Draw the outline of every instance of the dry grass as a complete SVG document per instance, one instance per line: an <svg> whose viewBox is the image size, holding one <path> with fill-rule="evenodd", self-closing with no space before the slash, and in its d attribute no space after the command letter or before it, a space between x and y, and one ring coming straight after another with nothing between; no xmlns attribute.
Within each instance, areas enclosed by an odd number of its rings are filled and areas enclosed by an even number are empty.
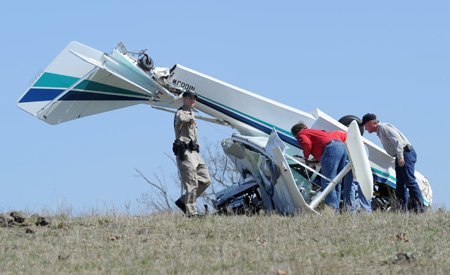
<svg viewBox="0 0 450 275"><path fill-rule="evenodd" d="M246 217L242 216L208 216L202 219L188 219L178 214L159 214L138 217L124 216L90 216L73 218L62 215L53 217L52 225L44 227L20 227L0 228L0 273L48 274L63 273L105 273L110 274L191 273L195 274L216 273L312 274L383 273L450 273L450 216L448 211L435 211L420 215L388 213L375 213L371 215L335 215L327 212L320 216L288 217L273 215Z"/></svg>

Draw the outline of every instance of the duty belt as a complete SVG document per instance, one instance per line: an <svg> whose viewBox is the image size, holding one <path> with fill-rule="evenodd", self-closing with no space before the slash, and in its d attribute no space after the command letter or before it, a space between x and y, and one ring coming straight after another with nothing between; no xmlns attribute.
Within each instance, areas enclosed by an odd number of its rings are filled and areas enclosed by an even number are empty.
<svg viewBox="0 0 450 275"><path fill-rule="evenodd" d="M199 152L199 146L200 148L199 143L198 145L195 141L194 143L192 140L188 143L188 149L191 151L195 151Z"/></svg>

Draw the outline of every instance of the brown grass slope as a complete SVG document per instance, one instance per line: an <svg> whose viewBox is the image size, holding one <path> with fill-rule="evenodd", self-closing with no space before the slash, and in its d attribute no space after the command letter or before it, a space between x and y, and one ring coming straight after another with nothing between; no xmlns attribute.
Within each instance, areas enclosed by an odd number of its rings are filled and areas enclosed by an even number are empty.
<svg viewBox="0 0 450 275"><path fill-rule="evenodd" d="M203 274L210 273L317 274L326 273L330 274L367 273L371 274L390 273L415 273L450 274L450 216L448 211L434 211L424 214L374 213L370 215L336 215L324 212L321 216L309 216L288 217L276 215L247 216L208 216L204 218L188 219L179 214L159 214L135 217L122 215L73 217L61 215L54 216L50 225L43 227L0 227L0 273L48 274L67 273L141 274L164 273L184 273Z"/></svg>

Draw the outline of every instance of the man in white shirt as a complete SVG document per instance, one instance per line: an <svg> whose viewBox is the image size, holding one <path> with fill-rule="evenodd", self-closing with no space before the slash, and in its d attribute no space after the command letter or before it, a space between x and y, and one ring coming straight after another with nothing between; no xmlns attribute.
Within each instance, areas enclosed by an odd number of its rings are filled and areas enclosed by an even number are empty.
<svg viewBox="0 0 450 275"><path fill-rule="evenodd" d="M415 177L415 165L417 158L416 152L411 144L405 136L396 128L392 124L379 122L375 114L368 113L363 117L361 125L370 133L376 132L384 148L389 155L396 158L396 194L400 209L403 210L408 210L408 189L412 205L413 210L419 213L425 210L422 194Z"/></svg>

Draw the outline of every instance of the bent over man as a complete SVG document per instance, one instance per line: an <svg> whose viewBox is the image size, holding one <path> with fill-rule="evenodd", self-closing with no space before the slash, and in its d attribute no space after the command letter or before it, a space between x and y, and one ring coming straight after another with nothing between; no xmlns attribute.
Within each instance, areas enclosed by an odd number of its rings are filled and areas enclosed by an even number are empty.
<svg viewBox="0 0 450 275"><path fill-rule="evenodd" d="M185 192L175 203L188 217L197 216L196 199L204 192L211 182L209 172L205 163L199 154L199 146L197 142L198 137L197 132L197 128L193 112L193 108L196 102L197 96L189 91L183 92L183 105L176 113L174 119L175 141L173 145L173 150L176 156L177 164L181 178L181 182Z"/></svg>
<svg viewBox="0 0 450 275"><path fill-rule="evenodd" d="M345 147L342 141L346 138L346 133L340 131L330 132L314 129L308 129L304 123L298 123L291 128L291 132L297 140L303 151L305 161L307 161L311 154L315 160L320 161L321 169L321 173L326 177L333 179L344 167L347 161L347 155ZM333 208L337 211L339 209L341 189L341 185L339 182L335 188L331 191L325 199L325 204ZM324 190L328 186L329 182L325 179L321 177L321 186ZM340 135L345 135L345 136L340 137Z"/></svg>

